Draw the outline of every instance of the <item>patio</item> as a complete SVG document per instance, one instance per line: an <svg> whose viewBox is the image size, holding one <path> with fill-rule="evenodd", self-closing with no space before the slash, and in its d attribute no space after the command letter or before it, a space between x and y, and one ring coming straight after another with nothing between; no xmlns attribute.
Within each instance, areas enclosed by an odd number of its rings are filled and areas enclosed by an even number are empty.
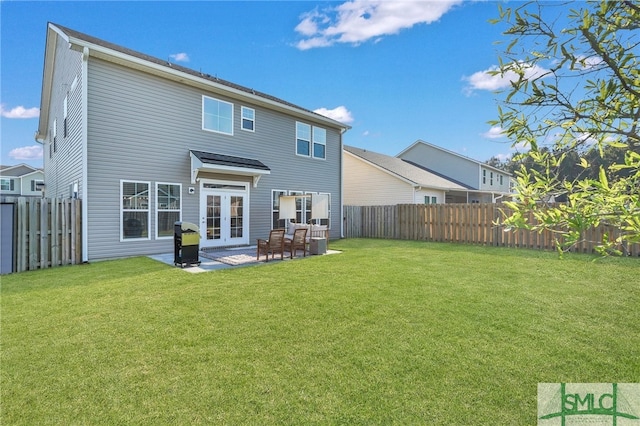
<svg viewBox="0 0 640 426"><path fill-rule="evenodd" d="M200 265L189 266L182 268L185 272L198 273L240 266L246 266L266 263L264 255L260 256L259 262L256 257L256 246L249 246L244 247L209 250L200 250L199 255ZM150 255L147 257L174 266L174 253L165 253L164 254ZM288 256L289 252L285 252L284 261L302 259L305 258L300 254L292 259ZM332 250L328 250L324 255L335 254L340 253L340 251ZM269 259L269 263L281 261L279 255L276 255L274 260ZM312 256L307 253L307 257Z"/></svg>

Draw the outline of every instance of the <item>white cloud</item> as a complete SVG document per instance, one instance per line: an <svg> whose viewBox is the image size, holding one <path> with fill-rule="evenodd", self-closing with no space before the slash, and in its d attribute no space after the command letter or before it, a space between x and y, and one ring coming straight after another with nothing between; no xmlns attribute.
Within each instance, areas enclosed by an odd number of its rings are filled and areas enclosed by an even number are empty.
<svg viewBox="0 0 640 426"><path fill-rule="evenodd" d="M465 89L466 94L470 94L475 90L487 90L492 91L506 88L510 86L512 82L518 81L519 77L517 73L513 71L508 71L503 74L499 73L499 66L492 66L486 70L477 72L468 77L463 77L463 80L467 81L468 85ZM549 70L537 65L529 66L525 64L519 64L520 67L524 68L524 77L529 80L545 77Z"/></svg>
<svg viewBox="0 0 640 426"><path fill-rule="evenodd" d="M190 59L187 53L181 52L182 53L178 53L169 55L171 59L175 60L177 62L189 62Z"/></svg>
<svg viewBox="0 0 640 426"><path fill-rule="evenodd" d="M24 147L16 148L10 151L8 155L12 158L16 160L35 160L42 159L43 155L43 150L41 145L33 145Z"/></svg>
<svg viewBox="0 0 640 426"><path fill-rule="evenodd" d="M498 139L504 137L505 137L504 130L499 126L493 126L486 132L482 134L483 137L489 139Z"/></svg>
<svg viewBox="0 0 640 426"><path fill-rule="evenodd" d="M352 114L345 106L339 106L331 110L325 108L321 108L314 110L314 112L342 123L348 124L354 121Z"/></svg>
<svg viewBox="0 0 640 426"><path fill-rule="evenodd" d="M378 41L381 36L396 34L403 29L410 28L417 24L428 24L438 20L455 5L463 2L461 0L418 1L390 0L351 0L334 7L322 10L315 10L302 15L301 21L294 29L304 38L296 44L297 49L304 50L313 48L330 46L336 43L350 43L356 45L371 39Z"/></svg>
<svg viewBox="0 0 640 426"><path fill-rule="evenodd" d="M18 106L10 110L6 110L4 104L0 104L0 114L2 117L9 118L26 119L39 117L39 108L35 107L31 108L25 108L22 106Z"/></svg>

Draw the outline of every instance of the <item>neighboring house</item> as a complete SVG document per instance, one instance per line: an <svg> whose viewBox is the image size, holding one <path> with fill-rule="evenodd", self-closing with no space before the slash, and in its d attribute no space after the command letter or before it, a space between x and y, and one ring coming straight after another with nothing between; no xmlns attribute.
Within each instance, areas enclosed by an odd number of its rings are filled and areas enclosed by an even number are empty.
<svg viewBox="0 0 640 426"><path fill-rule="evenodd" d="M509 194L511 176L505 172L482 163L423 142L419 141L398 155L394 157L351 146L344 146L344 205L438 204L443 203L494 203ZM420 151L423 143L429 150ZM409 151L412 147L416 151Z"/></svg>
<svg viewBox="0 0 640 426"><path fill-rule="evenodd" d="M431 172L448 177L473 190L464 192L451 192L447 202L458 203L487 203L499 201L511 193L512 183L512 178L509 173L481 162L453 152L421 140L419 140L395 156Z"/></svg>
<svg viewBox="0 0 640 426"><path fill-rule="evenodd" d="M46 193L48 197L77 197L82 199L83 261L173 251L174 221L193 222L201 228L200 247L254 245L257 238L267 238L270 229L286 225L278 217L279 195L329 194L330 217L326 221L331 239L342 236L342 136L348 126L272 96L92 37L56 24L49 24L47 30L40 119L36 139L43 144ZM298 201L297 222L309 222L311 209L308 197Z"/></svg>
<svg viewBox="0 0 640 426"><path fill-rule="evenodd" d="M42 190L44 179L44 174L42 169L33 167L26 164L20 164L13 166L0 166L0 195L5 196L23 196L40 197L43 195Z"/></svg>
<svg viewBox="0 0 640 426"><path fill-rule="evenodd" d="M471 188L465 186L446 177L433 173L401 159L363 149L350 146L344 146L344 204L361 206L407 204L433 204L444 203L450 193L463 193Z"/></svg>

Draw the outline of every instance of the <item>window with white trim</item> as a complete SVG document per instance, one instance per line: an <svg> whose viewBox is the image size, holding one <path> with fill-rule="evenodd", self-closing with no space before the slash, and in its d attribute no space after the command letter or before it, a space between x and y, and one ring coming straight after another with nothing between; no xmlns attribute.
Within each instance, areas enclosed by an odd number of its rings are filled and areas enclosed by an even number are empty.
<svg viewBox="0 0 640 426"><path fill-rule="evenodd" d="M424 196L424 204L437 204L437 197L435 196Z"/></svg>
<svg viewBox="0 0 640 426"><path fill-rule="evenodd" d="M13 191L14 189L14 180L9 178L0 178L0 189L4 191Z"/></svg>
<svg viewBox="0 0 640 426"><path fill-rule="evenodd" d="M315 158L326 159L326 129L321 128L313 126L313 157Z"/></svg>
<svg viewBox="0 0 640 426"><path fill-rule="evenodd" d="M149 239L150 216L149 201L150 182L129 181L121 180L121 240L144 239Z"/></svg>
<svg viewBox="0 0 640 426"><path fill-rule="evenodd" d="M283 190L272 190L272 229L278 229L283 228L287 225L285 220L279 220L280 210L280 196L284 196L287 195L287 191Z"/></svg>
<svg viewBox="0 0 640 426"><path fill-rule="evenodd" d="M68 95L64 97L63 106L63 137L66 138L68 134L67 120L68 114Z"/></svg>
<svg viewBox="0 0 640 426"><path fill-rule="evenodd" d="M37 191L41 191L44 186L44 181L42 180L31 180L30 183L31 187L31 191L33 192Z"/></svg>
<svg viewBox="0 0 640 426"><path fill-rule="evenodd" d="M494 173L492 172L490 172L490 183L491 187L493 185L493 181Z"/></svg>
<svg viewBox="0 0 640 426"><path fill-rule="evenodd" d="M156 239L167 238L172 238L174 233L174 225L176 221L181 221L181 184L163 183L157 181L156 186Z"/></svg>
<svg viewBox="0 0 640 426"><path fill-rule="evenodd" d="M486 184L486 169L483 169L483 178L482 183L485 184Z"/></svg>
<svg viewBox="0 0 640 426"><path fill-rule="evenodd" d="M298 155L310 157L311 155L311 126L307 124L299 122L296 122L296 154Z"/></svg>
<svg viewBox="0 0 640 426"><path fill-rule="evenodd" d="M306 224L312 220L312 198L313 194L322 194L328 196L328 214L329 218L316 220L313 224L320 225L327 225L330 230L331 206L331 193L321 193L296 191L272 190L272 229L276 229L286 227L288 221L279 219L280 196L296 196L295 200L296 210L294 222Z"/></svg>
<svg viewBox="0 0 640 426"><path fill-rule="evenodd" d="M248 131L255 132L255 111L254 109L242 106L241 109L241 129Z"/></svg>
<svg viewBox="0 0 640 426"><path fill-rule="evenodd" d="M205 96L202 97L202 126L203 130L226 134L233 135L233 104L225 101Z"/></svg>
<svg viewBox="0 0 640 426"><path fill-rule="evenodd" d="M53 152L57 152L57 119L54 119L53 126Z"/></svg>

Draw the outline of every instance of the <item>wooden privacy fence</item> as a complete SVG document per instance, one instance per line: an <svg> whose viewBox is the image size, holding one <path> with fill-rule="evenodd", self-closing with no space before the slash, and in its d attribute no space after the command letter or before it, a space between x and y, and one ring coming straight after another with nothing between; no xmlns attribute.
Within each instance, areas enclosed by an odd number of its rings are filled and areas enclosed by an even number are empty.
<svg viewBox="0 0 640 426"><path fill-rule="evenodd" d="M381 206L344 206L344 230L346 238L374 238L466 243L547 250L554 250L559 235L549 230L543 232L520 230L507 230L495 224L504 217L500 208L508 214L509 210L504 204L436 204L430 205L408 204ZM598 242L606 235L613 240L621 233L617 228L604 225L585 231L582 242L570 251L593 253ZM626 252L634 256L640 256L640 244L632 244L625 248ZM528 219L530 223L536 223L532 213Z"/></svg>
<svg viewBox="0 0 640 426"><path fill-rule="evenodd" d="M78 264L82 262L81 237L81 200L75 199L52 199L21 197L13 200L14 208L14 258L15 272L47 268L71 264Z"/></svg>

